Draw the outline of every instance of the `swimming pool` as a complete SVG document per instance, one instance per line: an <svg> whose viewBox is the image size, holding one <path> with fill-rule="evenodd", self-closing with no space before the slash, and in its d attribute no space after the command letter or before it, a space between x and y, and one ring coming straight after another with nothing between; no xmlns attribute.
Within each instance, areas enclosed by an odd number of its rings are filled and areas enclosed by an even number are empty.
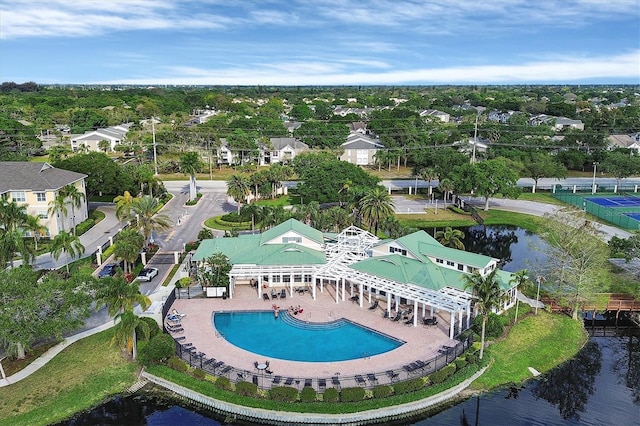
<svg viewBox="0 0 640 426"><path fill-rule="evenodd" d="M273 311L242 311L240 312L213 312L212 321L215 329L229 342L243 349L266 357L294 361L317 362L342 361L372 356L394 350L406 342L400 340L362 326L345 319L341 319L326 323L309 323L302 321L285 311L281 311L278 318L274 318Z"/></svg>

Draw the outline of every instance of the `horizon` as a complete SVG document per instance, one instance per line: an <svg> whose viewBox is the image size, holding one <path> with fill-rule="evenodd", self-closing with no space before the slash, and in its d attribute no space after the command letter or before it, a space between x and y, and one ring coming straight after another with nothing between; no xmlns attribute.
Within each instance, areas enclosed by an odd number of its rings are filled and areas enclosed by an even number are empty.
<svg viewBox="0 0 640 426"><path fill-rule="evenodd" d="M557 85L635 85L640 83L640 9L636 0L541 0L537 2L442 0L378 0L364 3L353 0L294 1L150 0L112 0L108 2L56 0L6 0L0 3L0 80L8 81L38 82L42 85L227 86L378 86Z"/></svg>

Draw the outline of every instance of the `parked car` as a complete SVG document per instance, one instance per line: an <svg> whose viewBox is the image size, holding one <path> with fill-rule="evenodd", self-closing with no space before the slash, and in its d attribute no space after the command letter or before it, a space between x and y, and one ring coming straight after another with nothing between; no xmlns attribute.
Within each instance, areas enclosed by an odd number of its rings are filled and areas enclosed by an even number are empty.
<svg viewBox="0 0 640 426"><path fill-rule="evenodd" d="M158 275L159 271L157 268L156 268L148 267L150 268L145 268L141 270L137 277L138 280L147 282L151 281L154 277Z"/></svg>
<svg viewBox="0 0 640 426"><path fill-rule="evenodd" d="M113 276L115 275L119 266L117 263L112 263L105 265L102 269L98 274L98 278L103 278Z"/></svg>

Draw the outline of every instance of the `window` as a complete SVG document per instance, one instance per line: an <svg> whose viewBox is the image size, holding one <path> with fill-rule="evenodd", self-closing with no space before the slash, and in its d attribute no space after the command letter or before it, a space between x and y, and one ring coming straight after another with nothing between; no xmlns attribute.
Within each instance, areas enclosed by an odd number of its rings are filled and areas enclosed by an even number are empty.
<svg viewBox="0 0 640 426"><path fill-rule="evenodd" d="M282 241L284 244L289 243L298 243L298 244L302 243L302 238L300 237L294 236L296 237L282 237Z"/></svg>
<svg viewBox="0 0 640 426"><path fill-rule="evenodd" d="M37 202L46 202L46 193L42 192L37 192L36 195Z"/></svg>
<svg viewBox="0 0 640 426"><path fill-rule="evenodd" d="M16 202L26 202L26 198L25 193L24 191L12 191L11 194L11 199Z"/></svg>
<svg viewBox="0 0 640 426"><path fill-rule="evenodd" d="M464 265L462 264L458 264L458 270L463 271L464 271Z"/></svg>
<svg viewBox="0 0 640 426"><path fill-rule="evenodd" d="M454 262L450 261L446 261L447 266L454 266L455 264Z"/></svg>
<svg viewBox="0 0 640 426"><path fill-rule="evenodd" d="M368 155L368 150L362 150L358 149L356 154L357 158L356 159L356 164L361 165L367 165L369 160Z"/></svg>
<svg viewBox="0 0 640 426"><path fill-rule="evenodd" d="M407 255L407 251L404 249L399 248L395 247L390 247L389 250L390 253L399 253L405 256Z"/></svg>
<svg viewBox="0 0 640 426"><path fill-rule="evenodd" d="M311 283L312 281L312 275L307 275L309 274L305 275L304 276L304 282L307 283Z"/></svg>
<svg viewBox="0 0 640 426"><path fill-rule="evenodd" d="M445 263L444 262L443 259L436 258L436 263L441 264Z"/></svg>
<svg viewBox="0 0 640 426"><path fill-rule="evenodd" d="M48 212L46 211L39 211L38 210L37 215L40 219L48 219Z"/></svg>

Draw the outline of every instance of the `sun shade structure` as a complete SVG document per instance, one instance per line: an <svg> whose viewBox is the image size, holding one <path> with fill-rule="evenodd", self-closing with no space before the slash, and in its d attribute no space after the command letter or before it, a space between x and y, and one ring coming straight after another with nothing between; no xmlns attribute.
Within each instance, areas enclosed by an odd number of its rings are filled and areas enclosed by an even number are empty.
<svg viewBox="0 0 640 426"><path fill-rule="evenodd" d="M374 300L386 300L387 316L392 317L392 305L397 315L400 303L413 305L413 325L417 326L429 307L431 317L436 310L448 312L450 316L449 336L452 337L469 327L473 308L473 296L464 287L464 276L478 272L484 277L498 267L497 259L444 246L424 231L418 231L397 239L381 240L370 233L352 225L338 234L324 234L294 219L291 219L261 234L204 240L191 260L203 264L207 258L217 252L225 254L232 263L230 298L236 285L256 283L257 297L263 299L263 293L275 287L286 289L290 295L301 288L309 289L315 300L318 288L322 292L325 286L335 286L336 303L344 302L349 291L351 300L364 307L364 296L368 295L368 305ZM495 276L508 297L503 306L505 310L516 302L516 287L509 272L498 270Z"/></svg>

